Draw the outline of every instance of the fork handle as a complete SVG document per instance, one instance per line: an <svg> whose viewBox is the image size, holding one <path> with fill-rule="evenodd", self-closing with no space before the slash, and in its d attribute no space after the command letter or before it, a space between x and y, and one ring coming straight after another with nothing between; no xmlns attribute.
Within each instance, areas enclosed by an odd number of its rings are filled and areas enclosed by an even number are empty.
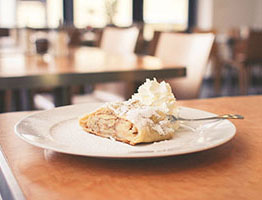
<svg viewBox="0 0 262 200"><path fill-rule="evenodd" d="M196 121L207 120L222 119L244 119L244 117L238 114L223 114L225 115L221 115L213 117L199 118L194 119L190 119L178 117L176 117L178 118L174 117L174 120L185 121Z"/></svg>

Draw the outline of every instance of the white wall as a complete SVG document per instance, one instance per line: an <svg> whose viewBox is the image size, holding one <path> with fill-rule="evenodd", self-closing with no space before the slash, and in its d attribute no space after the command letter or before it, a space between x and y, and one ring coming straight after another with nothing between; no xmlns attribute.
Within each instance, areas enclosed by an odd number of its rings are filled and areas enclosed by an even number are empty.
<svg viewBox="0 0 262 200"><path fill-rule="evenodd" d="M234 27L247 26L251 26L254 24L255 18L257 0L214 0L214 7L213 14L214 12L213 21L213 25L215 29L222 31L224 31L230 28Z"/></svg>
<svg viewBox="0 0 262 200"><path fill-rule="evenodd" d="M260 28L262 28L262 0L257 0L256 8L255 13L255 19L254 26Z"/></svg>
<svg viewBox="0 0 262 200"><path fill-rule="evenodd" d="M240 27L245 26L262 28L262 0L199 0L198 9L198 14L197 18L198 23L197 23L199 27L204 29L208 29L214 28L220 32L224 32L233 27Z"/></svg>

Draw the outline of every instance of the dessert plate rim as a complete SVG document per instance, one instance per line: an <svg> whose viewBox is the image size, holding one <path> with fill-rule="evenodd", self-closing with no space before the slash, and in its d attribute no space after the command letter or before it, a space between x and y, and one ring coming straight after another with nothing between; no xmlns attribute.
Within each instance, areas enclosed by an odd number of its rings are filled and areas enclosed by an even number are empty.
<svg viewBox="0 0 262 200"><path fill-rule="evenodd" d="M40 111L25 117L16 123L15 128L15 134L21 139L28 143L37 147L56 152L82 156L106 158L149 158L171 156L186 154L207 150L221 145L232 139L236 133L236 128L233 123L228 120L223 120L206 123L189 125L188 124L183 127L184 130L179 132L179 136L169 140L152 143L133 146L120 142L85 133L77 123L78 119L87 112L91 112L105 103L85 103L87 104L82 104L58 107L50 110ZM181 106L180 111L187 116L191 114L197 117L215 116L216 114L197 109Z"/></svg>

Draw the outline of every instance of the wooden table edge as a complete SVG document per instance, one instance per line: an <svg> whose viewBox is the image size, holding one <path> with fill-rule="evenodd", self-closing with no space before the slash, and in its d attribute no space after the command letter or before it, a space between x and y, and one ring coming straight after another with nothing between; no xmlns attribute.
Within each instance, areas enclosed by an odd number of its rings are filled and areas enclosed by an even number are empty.
<svg viewBox="0 0 262 200"><path fill-rule="evenodd" d="M7 199L10 200L24 200L26 199L23 194L21 189L17 181L8 164L7 158L5 156L1 147L0 145L0 177L1 181L0 188L0 193L3 200Z"/></svg>
<svg viewBox="0 0 262 200"><path fill-rule="evenodd" d="M100 72L78 72L76 73L68 72L53 74L36 74L19 76L5 77L0 77L0 90L26 88L28 89L46 87L59 87L77 85L89 84L100 83L104 83L118 81L129 81L133 82L138 81L143 81L147 78L152 78L156 77L169 79L170 78L176 78L185 77L187 72L186 66L174 66L174 68L150 69L144 69L126 70L120 71L116 70ZM16 82L19 81L19 84ZM177 73L174 75L173 73Z"/></svg>

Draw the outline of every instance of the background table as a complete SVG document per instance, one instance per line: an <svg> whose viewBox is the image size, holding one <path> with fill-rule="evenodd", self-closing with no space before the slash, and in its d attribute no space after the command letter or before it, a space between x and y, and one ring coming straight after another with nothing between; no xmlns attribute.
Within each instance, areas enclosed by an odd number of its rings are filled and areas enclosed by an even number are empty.
<svg viewBox="0 0 262 200"><path fill-rule="evenodd" d="M106 52L98 48L86 47L68 49L69 50L68 54L60 56L44 55L46 56L29 55L19 52L0 55L0 105L3 100L3 91L1 96L1 90L15 89L24 88L28 89L46 87L51 87L56 88L57 103L55 104L58 106L70 104L70 101L68 93L65 87L70 86L77 85L92 84L102 82L124 81L134 83L132 82L140 81L144 82L146 78L151 78L155 77L160 78L172 78L185 76L186 70L184 66L167 66L162 63L160 59L152 56L141 56L133 54L114 54ZM129 91L132 93L135 91Z"/></svg>
<svg viewBox="0 0 262 200"><path fill-rule="evenodd" d="M138 80L140 81L144 81L146 77L156 76L162 78L168 78L185 76L185 67L181 66L164 66L160 59L152 56L141 56L134 54L114 54L103 51L102 49L89 47L72 48L66 55L59 56L45 55L46 56L29 55L21 53L8 54L0 55L0 89L24 88L47 87L51 87L73 85L123 80L130 81Z"/></svg>
<svg viewBox="0 0 262 200"><path fill-rule="evenodd" d="M4 197L20 199L93 199L188 199L202 200L209 199L217 200L226 199L245 199L260 200L262 195L262 161L261 157L262 147L262 120L261 116L262 110L262 96L250 96L248 97L233 97L197 100L183 101L177 102L181 105L200 109L219 114L224 113L238 113L244 115L246 119L233 121L237 129L236 135L231 141L216 148L201 152L178 156L154 159L124 160L100 159L69 155L44 150L30 145L16 137L14 133L14 126L17 121L34 112L21 112L0 114L1 173L6 183L1 183L1 191Z"/></svg>

